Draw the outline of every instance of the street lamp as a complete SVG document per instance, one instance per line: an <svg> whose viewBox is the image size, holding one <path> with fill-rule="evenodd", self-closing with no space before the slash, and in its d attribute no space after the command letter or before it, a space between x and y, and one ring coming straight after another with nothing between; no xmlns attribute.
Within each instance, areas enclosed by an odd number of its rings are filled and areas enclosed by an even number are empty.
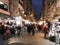
<svg viewBox="0 0 60 45"><path fill-rule="evenodd" d="M33 15L30 16L33 17Z"/></svg>
<svg viewBox="0 0 60 45"><path fill-rule="evenodd" d="M22 13L24 14L24 10Z"/></svg>
<svg viewBox="0 0 60 45"><path fill-rule="evenodd" d="M42 17L39 19L43 20Z"/></svg>
<svg viewBox="0 0 60 45"><path fill-rule="evenodd" d="M25 17L27 16L25 15L24 15Z"/></svg>

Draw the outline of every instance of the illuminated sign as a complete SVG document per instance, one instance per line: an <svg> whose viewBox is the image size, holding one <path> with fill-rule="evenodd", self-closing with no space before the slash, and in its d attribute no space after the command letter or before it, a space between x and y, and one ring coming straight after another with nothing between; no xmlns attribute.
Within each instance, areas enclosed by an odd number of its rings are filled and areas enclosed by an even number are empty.
<svg viewBox="0 0 60 45"><path fill-rule="evenodd" d="M0 1L0 9L2 9L6 11L8 11L8 7L6 3L5 5L4 3Z"/></svg>

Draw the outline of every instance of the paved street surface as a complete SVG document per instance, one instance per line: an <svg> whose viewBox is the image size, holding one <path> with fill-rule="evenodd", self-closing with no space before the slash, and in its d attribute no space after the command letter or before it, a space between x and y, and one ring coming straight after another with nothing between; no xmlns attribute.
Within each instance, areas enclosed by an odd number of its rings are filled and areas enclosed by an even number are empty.
<svg viewBox="0 0 60 45"><path fill-rule="evenodd" d="M30 36L18 37L14 37L9 39L8 45L56 45L54 43L49 41L48 39L44 39L43 37L43 33L36 33L35 36Z"/></svg>

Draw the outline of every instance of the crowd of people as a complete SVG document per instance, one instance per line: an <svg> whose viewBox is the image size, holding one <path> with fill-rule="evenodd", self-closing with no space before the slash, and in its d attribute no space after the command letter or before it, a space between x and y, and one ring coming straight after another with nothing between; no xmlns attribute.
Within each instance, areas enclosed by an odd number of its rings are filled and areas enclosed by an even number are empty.
<svg viewBox="0 0 60 45"><path fill-rule="evenodd" d="M15 25L17 24L10 22L12 23L7 22L7 23L0 22L0 39L1 39L0 42L3 42L1 40L4 40L2 39L6 40L12 37L17 36L22 37L27 35L31 36L30 35L34 36L36 32L43 32L44 34L44 38L46 38L46 36L49 32L49 31L50 26L48 22L48 26L44 25L44 22L42 25L34 24L26 24L23 22L22 21L22 25Z"/></svg>
<svg viewBox="0 0 60 45"><path fill-rule="evenodd" d="M5 23L0 22L0 34L4 35L3 36L7 35L9 37L16 35L18 35L19 36L24 34L25 33L29 35L32 33L32 35L35 35L35 32L39 32L43 31L45 33L44 37L46 37L46 33L47 34L50 27L48 28L49 27L43 24L42 25L34 24L25 24L23 21L22 25L15 26L17 25L11 22L10 24L9 22Z"/></svg>
<svg viewBox="0 0 60 45"><path fill-rule="evenodd" d="M9 22L5 23L0 22L0 35L4 36L3 37L3 39L7 39L13 36L25 36L25 34L28 35L32 35L30 34L35 35L35 32L42 32L40 31L44 32L44 38L46 38L46 36L48 33L50 26L49 25L47 26L43 24L42 25L34 24L25 24L23 21L22 25L15 26L17 25L11 22L10 24Z"/></svg>
<svg viewBox="0 0 60 45"><path fill-rule="evenodd" d="M34 24L31 24L25 25L23 21L22 25L17 25L12 23L6 22L8 23L4 23L0 22L0 35L4 36L3 37L3 39L7 39L13 36L22 36L26 34L30 35L32 33L33 36L35 34L34 27L35 29Z"/></svg>

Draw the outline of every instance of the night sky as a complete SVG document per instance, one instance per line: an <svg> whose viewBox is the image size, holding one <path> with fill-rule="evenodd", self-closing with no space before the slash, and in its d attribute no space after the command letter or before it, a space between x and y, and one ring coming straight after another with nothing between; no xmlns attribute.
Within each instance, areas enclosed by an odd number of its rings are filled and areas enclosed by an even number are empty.
<svg viewBox="0 0 60 45"><path fill-rule="evenodd" d="M32 0L33 9L35 13L35 16L36 20L39 20L41 11L42 11L43 4L43 0Z"/></svg>

